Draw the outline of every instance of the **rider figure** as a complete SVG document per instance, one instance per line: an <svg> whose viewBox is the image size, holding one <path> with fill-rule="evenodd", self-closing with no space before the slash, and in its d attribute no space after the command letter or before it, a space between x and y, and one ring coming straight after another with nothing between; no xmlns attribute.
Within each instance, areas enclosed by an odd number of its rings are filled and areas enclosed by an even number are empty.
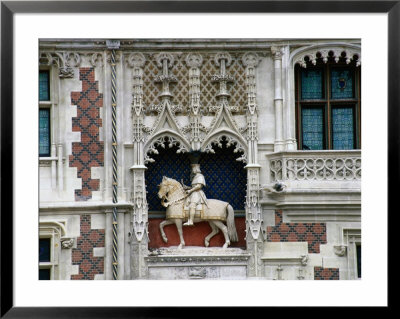
<svg viewBox="0 0 400 319"><path fill-rule="evenodd" d="M188 195L185 201L184 210L185 212L189 211L189 217L187 222L182 225L186 226L193 226L194 224L193 222L196 210L200 212L203 208L203 204L207 205L207 199L202 189L206 184L205 179L203 174L201 174L200 168L200 164L191 164L193 177L192 182L192 188L186 186L187 190L186 192Z"/></svg>

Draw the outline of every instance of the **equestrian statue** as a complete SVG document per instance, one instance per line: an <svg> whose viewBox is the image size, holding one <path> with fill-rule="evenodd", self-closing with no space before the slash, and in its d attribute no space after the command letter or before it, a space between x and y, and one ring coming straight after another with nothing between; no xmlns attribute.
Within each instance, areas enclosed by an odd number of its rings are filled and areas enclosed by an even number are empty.
<svg viewBox="0 0 400 319"><path fill-rule="evenodd" d="M182 230L182 226L194 226L195 223L204 221L208 222L212 230L210 234L206 236L204 244L208 247L211 238L221 230L224 234L225 242L222 248L227 248L233 242L237 242L238 238L234 218L234 211L231 205L226 202L214 199L207 199L202 189L206 184L204 176L201 172L199 164L192 164L192 185L189 187L173 179L164 176L160 185L158 195L161 200L162 206L166 207L166 219L160 223L160 232L165 243L168 240L164 231L164 226L172 224L176 225L180 239L179 248L183 248L185 244Z"/></svg>

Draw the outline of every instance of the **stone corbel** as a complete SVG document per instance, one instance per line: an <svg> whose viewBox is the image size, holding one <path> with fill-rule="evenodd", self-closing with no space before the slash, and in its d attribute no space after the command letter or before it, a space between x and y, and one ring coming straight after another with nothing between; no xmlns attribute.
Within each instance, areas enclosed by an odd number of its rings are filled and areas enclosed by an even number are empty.
<svg viewBox="0 0 400 319"><path fill-rule="evenodd" d="M74 238L63 237L62 239L61 237L61 248L64 249L71 249L73 246L75 241Z"/></svg>
<svg viewBox="0 0 400 319"><path fill-rule="evenodd" d="M336 255L342 257L346 255L347 251L347 246L345 245L337 245L335 246L334 247L334 251Z"/></svg>

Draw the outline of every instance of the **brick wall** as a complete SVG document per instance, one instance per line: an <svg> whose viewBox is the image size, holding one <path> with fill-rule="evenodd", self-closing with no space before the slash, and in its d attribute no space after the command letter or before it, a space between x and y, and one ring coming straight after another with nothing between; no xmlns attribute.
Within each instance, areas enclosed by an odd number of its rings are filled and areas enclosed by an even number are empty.
<svg viewBox="0 0 400 319"><path fill-rule="evenodd" d="M104 273L104 257L94 257L93 252L93 248L98 247L105 247L105 229L91 229L91 215L81 215L80 220L80 232L81 236L77 238L77 248L72 249L72 265L79 265L79 274L70 276L72 280L93 280L95 275Z"/></svg>
<svg viewBox="0 0 400 319"><path fill-rule="evenodd" d="M314 267L314 280L339 280L339 268L330 268Z"/></svg>
<svg viewBox="0 0 400 319"><path fill-rule="evenodd" d="M267 241L274 242L308 242L308 253L320 253L320 244L327 244L326 235L326 223L282 223L282 211L275 211L275 226L267 226Z"/></svg>
<svg viewBox="0 0 400 319"><path fill-rule="evenodd" d="M93 68L79 68L79 78L82 82L82 92L71 92L71 104L77 105L77 116L72 119L72 132L81 132L81 142L72 142L72 155L69 156L69 167L77 167L77 176L82 179L82 189L75 189L75 201L85 201L92 198L92 191L99 190L100 183L99 179L91 179L91 168L104 166L104 142L99 140L99 130L102 125L102 121L100 117L100 109L103 105L103 95L99 92L98 83L95 79L95 73Z"/></svg>

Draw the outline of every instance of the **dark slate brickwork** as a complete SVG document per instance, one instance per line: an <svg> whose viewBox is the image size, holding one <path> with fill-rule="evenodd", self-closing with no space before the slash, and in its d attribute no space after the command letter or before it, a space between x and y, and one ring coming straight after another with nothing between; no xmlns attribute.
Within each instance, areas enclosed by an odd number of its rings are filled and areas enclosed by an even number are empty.
<svg viewBox="0 0 400 319"><path fill-rule="evenodd" d="M100 109L103 105L103 95L99 92L98 83L95 79L95 72L93 68L80 68L80 79L82 82L82 92L71 92L71 104L77 106L77 116L72 119L72 132L81 132L81 142L72 142L72 155L69 156L69 167L77 167L77 176L82 179L82 189L75 189L75 201L85 201L92 198L92 191L99 190L100 183L99 179L91 179L91 167L104 167L104 142L99 140L99 130L102 125L102 121L100 117Z"/></svg>
<svg viewBox="0 0 400 319"><path fill-rule="evenodd" d="M320 244L327 244L326 235L326 223L282 223L282 211L275 211L275 226L267 226L267 241L274 242L308 242L308 253L320 253Z"/></svg>
<svg viewBox="0 0 400 319"><path fill-rule="evenodd" d="M314 267L314 280L339 280L339 268L330 268Z"/></svg>
<svg viewBox="0 0 400 319"><path fill-rule="evenodd" d="M104 273L104 257L93 257L93 248L98 247L105 247L105 229L91 229L91 215L81 215L80 220L80 232L81 236L77 238L77 248L72 248L72 265L79 265L79 274L70 276L72 280L93 280L95 275Z"/></svg>

